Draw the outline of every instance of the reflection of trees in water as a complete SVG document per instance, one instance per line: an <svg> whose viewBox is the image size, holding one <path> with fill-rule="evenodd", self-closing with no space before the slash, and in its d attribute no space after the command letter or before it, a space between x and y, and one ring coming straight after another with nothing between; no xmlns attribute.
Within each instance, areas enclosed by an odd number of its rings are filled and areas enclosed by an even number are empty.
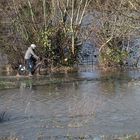
<svg viewBox="0 0 140 140"><path fill-rule="evenodd" d="M104 102L103 103L103 98L100 98L102 97L95 92L97 91L93 89L97 86L94 86L94 83L84 83L82 84L81 84L79 89L78 92L79 94L69 100L70 101L66 103L66 107L68 108L68 117L72 118L71 119L68 124L68 127L73 127L71 128L79 127L77 128L82 127L90 123L91 120L92 122L94 118L95 118L97 110L100 110ZM92 89L89 90L88 87L89 89L88 85L91 86Z"/></svg>
<svg viewBox="0 0 140 140"><path fill-rule="evenodd" d="M51 83L47 85L39 87L37 87L37 90L40 91L35 93L38 94L38 95L43 97L43 95L45 99L46 96L47 94L47 97L50 101L50 99L61 98L59 99L64 98L66 98L74 96L77 92L74 91L78 90L79 86L79 82L72 82L68 83L62 82L61 83L55 84L51 84Z"/></svg>
<svg viewBox="0 0 140 140"><path fill-rule="evenodd" d="M67 102L68 110L68 112L69 116L74 117L83 117L87 118L95 115L96 111L100 108L103 102L102 98L101 97L98 93L98 91L97 82L81 82L77 91L77 94L75 94L75 97L71 98L71 101L70 99L68 104Z"/></svg>
<svg viewBox="0 0 140 140"><path fill-rule="evenodd" d="M106 80L100 81L100 87L103 94L106 95L111 96L116 94L117 93L122 93L127 87L127 82L123 80L111 79Z"/></svg>
<svg viewBox="0 0 140 140"><path fill-rule="evenodd" d="M129 72L127 71L116 70L112 70L110 71L101 71L101 79L99 85L100 83L101 92L102 90L103 94L110 95L115 95L117 93L121 93L127 88L127 84L131 77L129 76Z"/></svg>
<svg viewBox="0 0 140 140"><path fill-rule="evenodd" d="M75 117L77 116L82 117L86 116L85 117L93 115L95 115L96 111L96 109L100 107L102 105L102 101L101 98L98 98L100 97L95 95L91 96L86 95L86 92L85 94L81 94L81 95L82 96L78 97L73 98L73 99L69 105L68 103L69 108L68 112L71 117Z"/></svg>
<svg viewBox="0 0 140 140"><path fill-rule="evenodd" d="M88 118L90 118L95 115L97 107L99 109L102 104L102 99L96 94L91 94L92 90L88 91L87 91L86 86L86 84L82 85L81 82L74 82L72 83L66 83L56 84L52 84L45 86L37 87L37 92L34 92L34 94L32 94L34 99L42 103L42 109L45 108L49 110L51 109L49 108L53 108L51 112L47 112L50 113L52 113L54 116L65 115L71 118L81 118L88 121ZM82 91L85 90L88 92L86 92ZM47 104L47 108L46 106L45 104ZM50 104L46 103L49 102Z"/></svg>

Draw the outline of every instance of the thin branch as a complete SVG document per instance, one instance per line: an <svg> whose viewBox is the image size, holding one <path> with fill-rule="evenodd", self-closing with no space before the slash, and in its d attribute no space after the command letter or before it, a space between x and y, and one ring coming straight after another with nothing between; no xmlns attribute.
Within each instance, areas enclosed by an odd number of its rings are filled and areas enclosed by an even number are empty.
<svg viewBox="0 0 140 140"><path fill-rule="evenodd" d="M46 29L46 4L45 0L43 0L43 11L44 19L45 31Z"/></svg>
<svg viewBox="0 0 140 140"><path fill-rule="evenodd" d="M30 9L30 12L33 24L35 28L34 27L34 31L36 29L36 25L33 23L35 23L34 14L32 8L32 6L30 0L28 0L28 4Z"/></svg>
<svg viewBox="0 0 140 140"><path fill-rule="evenodd" d="M91 1L92 0L87 1L89 0L86 0L83 11L81 15L81 17L79 21L79 25L81 25L82 20L84 16L86 8Z"/></svg>
<svg viewBox="0 0 140 140"><path fill-rule="evenodd" d="M79 7L78 8L76 20L76 24L78 24L79 15L81 7L82 1L84 0L80 0Z"/></svg>
<svg viewBox="0 0 140 140"><path fill-rule="evenodd" d="M113 36L112 36L102 45L101 46L99 50L100 53L101 51L106 44L107 44L112 40Z"/></svg>

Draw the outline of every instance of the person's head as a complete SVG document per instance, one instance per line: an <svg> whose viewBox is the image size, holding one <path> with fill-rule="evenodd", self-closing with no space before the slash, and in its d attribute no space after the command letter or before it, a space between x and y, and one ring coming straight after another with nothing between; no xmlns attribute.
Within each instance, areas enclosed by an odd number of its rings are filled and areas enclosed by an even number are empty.
<svg viewBox="0 0 140 140"><path fill-rule="evenodd" d="M31 48L34 49L36 48L36 45L35 44L31 44Z"/></svg>

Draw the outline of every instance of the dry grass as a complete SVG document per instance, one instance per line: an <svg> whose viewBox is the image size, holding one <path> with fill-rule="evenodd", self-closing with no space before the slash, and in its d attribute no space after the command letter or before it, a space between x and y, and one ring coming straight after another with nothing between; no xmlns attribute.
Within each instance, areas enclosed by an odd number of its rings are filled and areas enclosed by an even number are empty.
<svg viewBox="0 0 140 140"><path fill-rule="evenodd" d="M20 140L18 138L12 137L4 137L0 138L0 140Z"/></svg>
<svg viewBox="0 0 140 140"><path fill-rule="evenodd" d="M2 123L8 120L9 120L9 118L7 114L7 111L1 111L0 114L0 123Z"/></svg>
<svg viewBox="0 0 140 140"><path fill-rule="evenodd" d="M104 140L140 140L140 135L136 134L134 135L127 135L119 137L120 136L102 136L98 138L96 137L94 138L93 136L92 138L87 136L81 136L83 137L78 136L80 137L66 136L65 136L61 138L66 138L68 140L95 140L93 139L97 140L95 139ZM21 140L15 137L1 137L0 140ZM36 138L39 140L40 138L41 137ZM47 140L45 139L41 138L43 139L41 140ZM47 138L48 140L48 137Z"/></svg>

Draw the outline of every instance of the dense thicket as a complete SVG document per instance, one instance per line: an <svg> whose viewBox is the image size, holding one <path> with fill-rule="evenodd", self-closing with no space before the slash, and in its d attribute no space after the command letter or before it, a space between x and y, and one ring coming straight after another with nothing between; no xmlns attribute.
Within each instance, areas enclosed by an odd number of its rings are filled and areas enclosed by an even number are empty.
<svg viewBox="0 0 140 140"><path fill-rule="evenodd" d="M140 22L140 4L139 0L97 0L91 1L93 0L0 0L0 20L1 18L0 26L0 30L1 34L0 39L0 51L7 54L9 62L15 68L19 63L25 61L23 59L25 51L30 44L33 43L37 44L38 48L38 55L42 56L47 57L52 60L53 65L73 65L77 61L76 57L78 52L80 49L79 42L82 42L88 39L94 42L99 49L101 61L100 62L106 66L111 65L122 65L124 60L128 57L129 53L129 42L133 37L139 36ZM85 20L88 15L90 20L89 24L85 28L84 24ZM90 19L91 14L93 18Z"/></svg>
<svg viewBox="0 0 140 140"><path fill-rule="evenodd" d="M98 5L96 8L98 12L99 16L95 15L95 17L97 17L99 22L98 26L98 28L96 24L93 25L93 29L95 33L95 37L97 44L98 45L100 49L99 48L101 59L101 63L102 63L107 66L113 65L117 66L124 65L125 60L128 58L132 47L130 42L136 38L140 38L140 10L139 12L140 5L140 1L136 0L129 0L131 1L125 0L117 0L119 1L113 0L97 0L96 3Z"/></svg>
<svg viewBox="0 0 140 140"><path fill-rule="evenodd" d="M24 53L27 48L31 43L35 43L38 47L38 55L42 57L46 57L52 60L51 62L54 66L59 64L64 65L73 65L76 59L76 55L79 49L77 44L78 40L78 24L81 24L82 16L77 14L78 19L76 24L75 21L75 14L74 14L77 2L73 1L61 1L49 0L51 1L39 0L36 1L32 0L23 1L11 0L7 1L0 1L1 5L1 28L0 26L2 36L1 37L1 45L0 50L7 54L9 62L14 67L18 66L18 64L24 61ZM87 3L84 2L78 6L81 8ZM82 10L83 14L85 10Z"/></svg>

